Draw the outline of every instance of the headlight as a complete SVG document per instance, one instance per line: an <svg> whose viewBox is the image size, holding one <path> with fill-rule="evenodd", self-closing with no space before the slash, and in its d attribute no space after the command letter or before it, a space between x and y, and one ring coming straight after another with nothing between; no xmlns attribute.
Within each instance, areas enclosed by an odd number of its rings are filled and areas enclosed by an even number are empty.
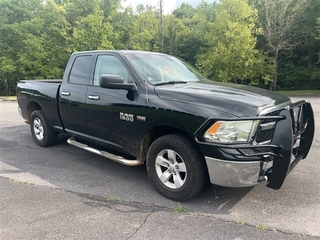
<svg viewBox="0 0 320 240"><path fill-rule="evenodd" d="M216 122L205 132L204 136L207 142L208 141L218 143L245 143L250 142L252 137L255 133L259 122L258 120L246 120L242 121L218 121Z"/></svg>

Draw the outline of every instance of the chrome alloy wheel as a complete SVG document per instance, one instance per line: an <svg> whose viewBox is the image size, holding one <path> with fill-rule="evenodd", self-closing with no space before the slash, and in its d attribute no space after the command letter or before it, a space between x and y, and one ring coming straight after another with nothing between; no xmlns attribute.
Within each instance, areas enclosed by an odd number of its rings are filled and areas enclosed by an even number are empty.
<svg viewBox="0 0 320 240"><path fill-rule="evenodd" d="M181 188L184 184L187 178L187 171L185 163L181 157L178 153L174 151L169 149L165 149L158 154L156 158L156 162L155 166L157 175L161 182L166 186L171 189L177 189Z"/></svg>
<svg viewBox="0 0 320 240"><path fill-rule="evenodd" d="M40 142L44 137L44 128L40 119L39 118L35 118L33 122L33 128L35 135L35 136Z"/></svg>

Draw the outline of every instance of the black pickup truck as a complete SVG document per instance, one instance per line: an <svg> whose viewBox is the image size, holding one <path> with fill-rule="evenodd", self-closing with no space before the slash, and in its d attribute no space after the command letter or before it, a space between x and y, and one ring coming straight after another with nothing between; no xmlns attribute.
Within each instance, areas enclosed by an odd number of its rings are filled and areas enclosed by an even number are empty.
<svg viewBox="0 0 320 240"><path fill-rule="evenodd" d="M62 133L69 135L68 143L72 145L102 156L128 166L146 165L149 177L155 186L164 196L177 201L188 200L200 192L208 179L212 184L229 187L247 187L266 181L269 188L280 189L285 178L301 159L306 158L313 140L314 130L314 118L311 104L303 100L292 104L289 98L267 90L241 85L221 83L208 80L190 65L174 57L159 53L136 51L90 51L72 54L68 63L62 80L21 80L17 86L17 96L20 114L30 125L32 136L37 144L45 147L55 143L57 134Z"/></svg>

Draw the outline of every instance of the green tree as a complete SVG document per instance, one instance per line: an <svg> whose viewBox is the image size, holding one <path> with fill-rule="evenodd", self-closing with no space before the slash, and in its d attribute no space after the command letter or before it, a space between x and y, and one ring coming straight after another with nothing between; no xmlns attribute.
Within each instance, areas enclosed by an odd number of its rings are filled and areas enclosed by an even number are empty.
<svg viewBox="0 0 320 240"><path fill-rule="evenodd" d="M182 3L179 7L174 10L173 13L174 17L181 19L186 18L191 19L194 15L195 10L192 5L191 5L187 3Z"/></svg>
<svg viewBox="0 0 320 240"><path fill-rule="evenodd" d="M310 33L310 26L306 24L308 14L308 10L312 1L308 0L251 0L251 2L259 11L259 24L263 31L263 36L265 37L268 50L273 57L274 61L274 77L269 89L273 90L277 90L278 77L278 73L280 62L281 62L280 55L283 51L287 51L291 52L298 46L303 43L304 37Z"/></svg>
<svg viewBox="0 0 320 240"><path fill-rule="evenodd" d="M260 31L256 27L256 23L258 15L257 10L249 6L246 0L224 0L219 5L214 23L210 23L210 30L205 36L207 46L202 53L198 55L198 64L209 78L213 78L225 82L232 81L236 83L240 80L242 84L244 80L249 79L253 81L255 79L268 79L270 62L260 51L255 48L257 39L256 36Z"/></svg>
<svg viewBox="0 0 320 240"><path fill-rule="evenodd" d="M73 27L78 24L81 19L88 16L88 15L93 14L96 9L99 8L99 4L98 0L69 0L64 3L63 6L66 10L67 15L66 16L67 20L70 24Z"/></svg>
<svg viewBox="0 0 320 240"><path fill-rule="evenodd" d="M133 35L135 34L133 28L133 24L136 20L136 16L134 15L133 10L131 7L127 7L122 11L115 12L112 18L111 23L113 27L114 31L113 37L112 41L115 49L133 49Z"/></svg>
<svg viewBox="0 0 320 240"><path fill-rule="evenodd" d="M41 74L41 60L44 52L42 48L41 41L38 37L40 36L40 30L42 25L42 21L39 17L39 13L43 7L42 1L40 0L21 1L17 0L0 0L0 58L0 78L2 81L3 90L5 94L9 95L14 93L16 82L22 78L35 78Z"/></svg>
<svg viewBox="0 0 320 240"><path fill-rule="evenodd" d="M66 12L66 17L69 27L66 38L68 47L72 50L70 52L79 51L101 49L114 49L111 41L113 37L113 29L109 21L110 20L104 17L107 11L109 15L111 10L112 9L104 9L106 12L102 11L100 7L101 6L107 7L104 4L108 2L108 1L90 0L71 0L63 5ZM109 1L110 2L118 2L116 1Z"/></svg>
<svg viewBox="0 0 320 240"><path fill-rule="evenodd" d="M164 32L164 45L163 52L174 55L182 57L182 55L179 48L181 47L183 42L187 40L186 39L190 37L191 33L190 29L186 26L184 25L182 20L178 18L175 18L174 15L168 15L164 17L164 25L166 26Z"/></svg>
<svg viewBox="0 0 320 240"><path fill-rule="evenodd" d="M99 1L100 9L104 12L104 16L106 20L107 19L112 16L113 16L121 6L121 0L97 0Z"/></svg>
<svg viewBox="0 0 320 240"><path fill-rule="evenodd" d="M113 29L109 22L104 22L104 16L103 11L96 8L93 13L83 18L78 22L77 22L76 26L73 31L72 46L73 44L73 51L95 50L98 49L113 49L112 42L108 39L112 39Z"/></svg>
<svg viewBox="0 0 320 240"><path fill-rule="evenodd" d="M68 42L70 26L66 19L66 10L63 5L59 5L53 0L47 0L45 6L41 13L41 17L43 20L43 24L41 36L41 43L43 47L45 55L43 62L43 72L44 78L62 78L65 66L72 51L68 43Z"/></svg>
<svg viewBox="0 0 320 240"><path fill-rule="evenodd" d="M206 48L205 39L205 34L209 31L210 27L210 23L214 22L217 7L218 5L214 3L210 4L204 1L203 1L195 8L188 4L183 4L174 11L173 14L175 18L181 20L176 22L177 25L181 24L185 27L175 27L176 29L180 29L179 36L179 43L176 48L174 52L170 52L182 58L195 66L197 60L196 57L200 50ZM169 32L168 38L172 37L170 32Z"/></svg>
<svg viewBox="0 0 320 240"><path fill-rule="evenodd" d="M159 51L160 48L159 39L157 35L158 34L158 30L159 22L157 18L157 13L152 7L148 6L147 6L146 10L138 15L136 17L134 22L133 23L133 30L134 34L132 38L132 48L136 50L153 51Z"/></svg>
<svg viewBox="0 0 320 240"><path fill-rule="evenodd" d="M280 88L320 88L320 29L320 0L224 0L208 3L203 0L196 8L184 2L172 14L160 15L164 5L160 3L160 10L155 7L139 5L135 11L131 8L120 9L120 0L30 0L26 1L16 0L0 0L0 90L6 94L14 94L16 82L20 79L61 78L69 56L74 51L101 49L130 49L156 51L161 51L175 55L199 67L211 78L223 81L245 82L248 78L255 81L251 84L257 84L257 80L268 81L273 72L275 77L271 85L274 90L278 84ZM258 9L259 25L256 24ZM263 52L268 52L269 57L264 56ZM247 1L251 3L251 8Z"/></svg>

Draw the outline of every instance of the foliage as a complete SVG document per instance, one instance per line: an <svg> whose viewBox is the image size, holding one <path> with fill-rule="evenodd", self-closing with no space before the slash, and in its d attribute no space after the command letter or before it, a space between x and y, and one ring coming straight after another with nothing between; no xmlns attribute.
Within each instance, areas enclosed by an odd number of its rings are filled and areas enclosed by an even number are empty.
<svg viewBox="0 0 320 240"><path fill-rule="evenodd" d="M282 51L279 58L280 60L278 75L279 80L278 89L320 89L320 63L319 59L320 47L320 31L317 31L317 27L316 22L320 15L320 1L316 0L310 0L308 6L305 11L307 13L303 20L299 25L306 30L306 25L308 30L307 33L300 37L299 44L293 51ZM320 21L318 25L320 28Z"/></svg>
<svg viewBox="0 0 320 240"><path fill-rule="evenodd" d="M104 21L103 11L96 9L92 13L78 21L75 28L73 32L73 36L72 40L73 51L89 50L102 49L113 49L112 43L107 39L111 39L113 30L110 23Z"/></svg>
<svg viewBox="0 0 320 240"><path fill-rule="evenodd" d="M15 79L18 77L22 76L26 78L34 78L35 75L42 75L42 63L44 52L41 43L40 35L43 21L39 16L42 8L43 7L40 0L31 0L26 2L22 2L17 0L5 0L0 2L0 37L0 58L1 62L0 67L0 78L3 83L3 87L5 94L9 95L14 92L15 84L11 79Z"/></svg>
<svg viewBox="0 0 320 240"><path fill-rule="evenodd" d="M122 9L120 0L11 0L0 0L0 93L7 95L14 94L17 81L23 79L61 78L70 54L75 51L102 49L130 49L154 51L162 51L179 57L195 65L213 79L223 81L232 81L244 84L267 86L267 82L272 78L273 88L286 89L320 89L320 0L224 0L208 3L203 0L195 7L187 3L182 4L170 14L162 15L159 6L149 6L139 5L136 10L130 7Z"/></svg>
<svg viewBox="0 0 320 240"><path fill-rule="evenodd" d="M135 21L136 17L134 14L133 10L130 6L122 11L115 12L112 18L111 24L112 24L114 31L113 37L112 41L115 49L133 49L133 37L134 33L132 30L132 23Z"/></svg>
<svg viewBox="0 0 320 240"><path fill-rule="evenodd" d="M205 34L209 31L210 27L210 23L214 22L217 5L215 3L211 4L202 1L197 7L192 10L192 6L187 4L183 4L173 12L174 17L180 20L184 27L178 34L179 36L179 44L175 50L175 52L168 52L176 55L182 58L195 66L197 60L196 56L200 51L201 49L205 48ZM171 34L169 31L167 37L170 38Z"/></svg>
<svg viewBox="0 0 320 240"><path fill-rule="evenodd" d="M252 0L251 3L259 9L259 24L263 31L266 42L266 46L269 52L272 56L274 60L274 68L273 72L274 76L272 83L270 86L270 90L277 90L279 66L283 59L281 53L284 51L291 52L301 44L303 43L306 35L312 31L312 25L306 24L310 18L307 13L309 12L314 0ZM288 56L287 52L284 56Z"/></svg>
<svg viewBox="0 0 320 240"><path fill-rule="evenodd" d="M158 29L158 25L159 23L156 17L156 12L150 7L149 6L146 10L138 15L133 23L133 30L135 34L132 37L132 48L136 50L142 50L147 51L158 50L160 45L157 37Z"/></svg>
<svg viewBox="0 0 320 240"><path fill-rule="evenodd" d="M255 48L256 42L256 36L261 29L254 27L257 20L257 10L247 4L247 0L224 0L220 5L216 14L216 18L214 22L210 24L211 27L205 36L207 46L204 53L199 54L198 64L207 76L211 78L226 82L231 81L237 83L239 79L242 82L247 79L255 80L259 77L267 80L270 72L270 61L263 53Z"/></svg>

